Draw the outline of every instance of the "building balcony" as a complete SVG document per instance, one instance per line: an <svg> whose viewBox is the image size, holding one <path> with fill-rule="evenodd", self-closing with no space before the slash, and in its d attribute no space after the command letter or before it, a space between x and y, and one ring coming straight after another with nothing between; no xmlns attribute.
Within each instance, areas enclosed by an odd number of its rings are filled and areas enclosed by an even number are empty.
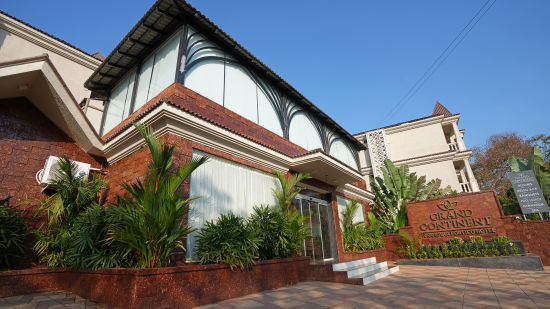
<svg viewBox="0 0 550 309"><path fill-rule="evenodd" d="M471 187L469 183L460 183L460 184L462 191L462 192L469 193L467 192L472 192Z"/></svg>
<svg viewBox="0 0 550 309"><path fill-rule="evenodd" d="M448 143L449 150L454 151L458 151L459 147L458 147L457 143Z"/></svg>

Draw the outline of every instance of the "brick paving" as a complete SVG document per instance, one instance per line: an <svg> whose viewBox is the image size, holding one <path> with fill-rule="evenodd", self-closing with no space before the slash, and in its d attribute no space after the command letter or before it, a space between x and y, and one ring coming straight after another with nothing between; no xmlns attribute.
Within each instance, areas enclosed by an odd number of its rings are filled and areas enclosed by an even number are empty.
<svg viewBox="0 0 550 309"><path fill-rule="evenodd" d="M95 303L87 300L75 294L68 292L61 291L59 292L51 292L31 294L4 298L0 298L0 309L14 308L21 309L46 309L69 308L79 309L90 308L103 308Z"/></svg>
<svg viewBox="0 0 550 309"><path fill-rule="evenodd" d="M228 309L234 308L426 308L550 308L550 270L540 271L525 271L497 269L464 268L400 265L400 271L392 275L365 286L320 282L308 282L224 301L212 305L199 307L203 309L212 308Z"/></svg>
<svg viewBox="0 0 550 309"><path fill-rule="evenodd" d="M224 301L200 308L218 308L222 309L241 308L393 308L550 308L550 268L543 271L524 271L496 269L463 268L405 265L397 273L365 286L320 282L307 282ZM0 309L9 308L101 308L96 304L69 292L48 292L4 298L0 298Z"/></svg>

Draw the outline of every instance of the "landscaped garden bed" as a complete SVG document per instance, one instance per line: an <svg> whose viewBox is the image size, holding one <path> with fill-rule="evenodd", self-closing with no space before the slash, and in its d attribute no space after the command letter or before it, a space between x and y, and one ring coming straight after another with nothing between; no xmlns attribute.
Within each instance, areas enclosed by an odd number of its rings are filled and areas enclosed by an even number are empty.
<svg viewBox="0 0 550 309"><path fill-rule="evenodd" d="M487 257L474 257L454 258L432 259L402 259L397 261L397 264L402 265L412 265L435 266L458 267L489 268L507 269L526 270L537 270L541 271L544 270L540 257L536 256L530 256L521 255L517 256L509 256Z"/></svg>

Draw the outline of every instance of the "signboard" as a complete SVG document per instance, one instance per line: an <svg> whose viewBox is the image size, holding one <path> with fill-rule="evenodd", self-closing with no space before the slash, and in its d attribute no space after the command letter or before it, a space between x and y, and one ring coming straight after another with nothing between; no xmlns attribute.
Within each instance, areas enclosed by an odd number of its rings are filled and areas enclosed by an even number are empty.
<svg viewBox="0 0 550 309"><path fill-rule="evenodd" d="M507 177L511 182L515 193L523 214L550 212L548 206L540 188L537 180L532 170L525 170L527 171L513 172L508 172Z"/></svg>
<svg viewBox="0 0 550 309"><path fill-rule="evenodd" d="M438 199L420 201L407 204L407 213L412 234L420 236L424 244L439 244L444 243L453 237L459 237L467 240L470 236L481 236L487 240L498 235L505 235L505 230L501 218L502 214L502 210L499 205L497 194L493 191L480 192L450 196Z"/></svg>
<svg viewBox="0 0 550 309"><path fill-rule="evenodd" d="M436 209L429 214L429 219L419 225L420 230L423 238L454 237L473 236L481 234L485 234L496 233L490 216L485 215L477 215L472 208L466 207L460 207L457 201L452 202L447 199L436 205Z"/></svg>

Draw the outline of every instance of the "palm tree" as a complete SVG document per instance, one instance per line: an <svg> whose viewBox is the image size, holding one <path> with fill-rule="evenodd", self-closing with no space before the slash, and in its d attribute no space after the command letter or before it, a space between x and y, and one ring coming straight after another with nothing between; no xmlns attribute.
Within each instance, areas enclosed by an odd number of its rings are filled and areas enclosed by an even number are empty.
<svg viewBox="0 0 550 309"><path fill-rule="evenodd" d="M275 171L274 174L279 181L280 187L273 189L272 190L280 206L284 213L288 215L290 210L290 206L296 197L300 192L303 188L296 186L301 181L312 177L307 173L290 174L288 177L281 173L282 172Z"/></svg>
<svg viewBox="0 0 550 309"><path fill-rule="evenodd" d="M290 175L288 177L277 171L273 173L279 181L279 187L272 189L282 211L288 219L289 241L293 257L294 255L299 255L304 239L311 236L310 228L304 224L309 217L301 215L299 211L291 206L297 195L301 192L302 188L297 186L300 181L311 178L309 174L305 173L301 173Z"/></svg>
<svg viewBox="0 0 550 309"><path fill-rule="evenodd" d="M182 217L189 212L189 203L196 198L184 199L177 191L192 172L207 161L207 157L190 160L172 169L173 160L176 144L169 145L160 142L159 138L155 136L152 129L137 123L133 125L143 137L151 153L152 159L149 164L143 182L139 179L133 184L122 183L123 188L129 193L130 197L119 197L117 201L109 215L112 226L111 237L133 248L139 255L140 266L144 268L161 267L168 264L175 249L180 248L184 249L182 238L194 230L182 222Z"/></svg>

